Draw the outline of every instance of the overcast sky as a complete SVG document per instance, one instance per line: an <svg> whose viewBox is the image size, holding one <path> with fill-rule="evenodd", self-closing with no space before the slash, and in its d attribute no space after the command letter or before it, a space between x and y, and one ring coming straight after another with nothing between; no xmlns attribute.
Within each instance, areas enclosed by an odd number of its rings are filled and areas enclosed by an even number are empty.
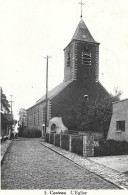
<svg viewBox="0 0 128 195"><path fill-rule="evenodd" d="M63 81L64 69L64 55L63 50L70 41L80 20L80 5L78 4L81 0L0 0L0 78L0 86L2 86L4 92L10 101L10 94L13 94L13 110L15 115L20 107L28 108L34 104L45 92L45 81L46 59L43 58L48 55L53 56L49 61L49 89L51 89ZM122 99L128 98L128 0L83 0L84 5L83 8L83 19L95 40L100 43L100 54L99 58L100 66L100 81L109 92L113 93L113 88L116 87L123 91Z"/></svg>

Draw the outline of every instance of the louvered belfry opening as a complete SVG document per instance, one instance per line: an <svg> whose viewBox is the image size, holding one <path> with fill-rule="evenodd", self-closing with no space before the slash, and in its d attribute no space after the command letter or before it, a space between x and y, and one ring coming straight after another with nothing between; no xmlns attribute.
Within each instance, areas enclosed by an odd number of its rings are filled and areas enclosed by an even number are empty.
<svg viewBox="0 0 128 195"><path fill-rule="evenodd" d="M84 49L82 53L82 65L91 65L91 53L90 49L87 48L89 47L84 47Z"/></svg>

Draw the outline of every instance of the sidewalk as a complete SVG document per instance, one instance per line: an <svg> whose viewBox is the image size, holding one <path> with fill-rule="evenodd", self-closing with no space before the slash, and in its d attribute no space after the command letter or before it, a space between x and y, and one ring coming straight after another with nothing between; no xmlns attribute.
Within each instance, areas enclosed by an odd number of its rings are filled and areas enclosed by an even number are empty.
<svg viewBox="0 0 128 195"><path fill-rule="evenodd" d="M105 180L106 180L118 186L119 188L124 189L128 189L128 175L125 174L117 171L106 166L100 164L90 159L92 158L85 158L78 155L62 149L62 148L57 147L51 144L41 141L40 140L40 144L42 144L46 147L67 158L79 166L86 169L87 170L94 173L99 176Z"/></svg>
<svg viewBox="0 0 128 195"><path fill-rule="evenodd" d="M101 157L103 156L99 157L90 157L89 159L95 162L103 165L115 170L119 172L128 174L128 155L117 155L115 156L107 156Z"/></svg>
<svg viewBox="0 0 128 195"><path fill-rule="evenodd" d="M13 140L7 140L3 142L0 144L1 154L0 158L1 156L0 160L1 164L1 166L4 160L5 155L12 141Z"/></svg>

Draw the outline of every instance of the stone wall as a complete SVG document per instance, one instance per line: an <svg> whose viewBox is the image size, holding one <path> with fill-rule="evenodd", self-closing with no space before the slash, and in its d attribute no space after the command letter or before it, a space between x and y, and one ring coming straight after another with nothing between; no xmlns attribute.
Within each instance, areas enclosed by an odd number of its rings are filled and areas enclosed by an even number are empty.
<svg viewBox="0 0 128 195"><path fill-rule="evenodd" d="M85 157L90 157L94 156L94 137L91 135L86 135L82 136L76 135L75 136L73 135L63 134L65 135L61 134L46 134L45 141L49 143L51 143L51 142L55 145L59 147L63 147L61 148L71 151L69 152L73 152L76 153ZM78 150L77 148L78 146Z"/></svg>

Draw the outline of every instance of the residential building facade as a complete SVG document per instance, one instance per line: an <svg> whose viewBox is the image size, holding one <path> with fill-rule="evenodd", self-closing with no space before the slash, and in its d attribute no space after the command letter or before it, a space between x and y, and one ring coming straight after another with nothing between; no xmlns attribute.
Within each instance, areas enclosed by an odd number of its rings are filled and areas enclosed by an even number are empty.
<svg viewBox="0 0 128 195"><path fill-rule="evenodd" d="M3 141L3 139L7 139L10 138L11 134L12 127L13 121L13 115L11 114L9 101L7 99L5 94L3 92L1 87L0 90L0 120L1 124L0 125L1 129L0 133L0 137Z"/></svg>
<svg viewBox="0 0 128 195"><path fill-rule="evenodd" d="M110 139L120 141L128 141L128 99L124 99L126 100L123 100L113 103L113 111L111 120L109 129L107 138L108 140Z"/></svg>

